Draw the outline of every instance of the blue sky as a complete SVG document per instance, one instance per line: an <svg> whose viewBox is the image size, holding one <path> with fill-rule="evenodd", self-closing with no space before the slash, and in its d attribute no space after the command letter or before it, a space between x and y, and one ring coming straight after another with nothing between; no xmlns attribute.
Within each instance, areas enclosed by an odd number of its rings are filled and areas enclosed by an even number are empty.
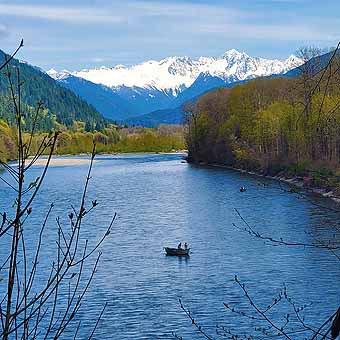
<svg viewBox="0 0 340 340"><path fill-rule="evenodd" d="M18 57L46 69L53 68L75 70L103 65L110 66L118 64L133 64L149 59L160 59L170 55L187 55L195 58L201 56L218 56L228 49L235 48L254 56L283 59L295 52L298 47L308 45L323 47L335 46L340 37L340 0L239 0L235 1L211 0L182 1L112 0L0 0L0 48L8 52L14 49L20 38L24 38L25 46Z"/></svg>

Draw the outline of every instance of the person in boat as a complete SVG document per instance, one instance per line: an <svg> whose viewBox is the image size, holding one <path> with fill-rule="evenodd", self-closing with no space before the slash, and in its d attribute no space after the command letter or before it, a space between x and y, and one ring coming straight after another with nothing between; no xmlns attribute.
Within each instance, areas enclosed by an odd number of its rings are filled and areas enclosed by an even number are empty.
<svg viewBox="0 0 340 340"><path fill-rule="evenodd" d="M188 249L188 245L187 242L185 242L184 247L185 251L186 250Z"/></svg>
<svg viewBox="0 0 340 340"><path fill-rule="evenodd" d="M178 245L178 249L181 249L181 246L182 248L181 241Z"/></svg>

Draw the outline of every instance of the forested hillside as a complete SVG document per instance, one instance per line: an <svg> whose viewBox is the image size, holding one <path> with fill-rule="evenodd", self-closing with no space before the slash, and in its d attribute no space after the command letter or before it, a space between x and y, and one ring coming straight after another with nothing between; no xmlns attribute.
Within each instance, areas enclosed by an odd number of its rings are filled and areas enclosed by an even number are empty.
<svg viewBox="0 0 340 340"><path fill-rule="evenodd" d="M17 68L20 72L20 81L24 82L22 89L22 102L28 107L35 108L38 101L42 101L47 111L45 111L45 121L40 124L46 124L45 129L48 130L54 120L61 124L72 127L73 121L78 121L89 122L103 126L105 121L101 114L71 91L59 85L56 81L40 70L28 64L20 62L14 58L10 63L9 70L15 85L17 82ZM9 115L8 106L9 83L6 74L8 70L4 70L0 76L0 118L7 119ZM5 53L0 50L0 62L2 63L5 59Z"/></svg>
<svg viewBox="0 0 340 340"><path fill-rule="evenodd" d="M93 83L82 78L77 77L70 75L62 79L58 79L58 83L62 86L70 90L74 93L80 96L85 101L90 104L98 110L104 117L113 121L120 121L124 119L133 115L132 113L133 111L130 107L129 103L119 96L111 89L103 85Z"/></svg>
<svg viewBox="0 0 340 340"><path fill-rule="evenodd" d="M315 170L330 169L335 173L339 165L340 155L340 58L334 56L325 68L316 68L310 62L300 68L300 76L293 78L260 79L229 89L220 89L206 94L189 110L191 114L189 120L187 139L189 151L189 160L199 162L217 163L224 164L265 173L276 174L282 171L290 171L303 176Z"/></svg>

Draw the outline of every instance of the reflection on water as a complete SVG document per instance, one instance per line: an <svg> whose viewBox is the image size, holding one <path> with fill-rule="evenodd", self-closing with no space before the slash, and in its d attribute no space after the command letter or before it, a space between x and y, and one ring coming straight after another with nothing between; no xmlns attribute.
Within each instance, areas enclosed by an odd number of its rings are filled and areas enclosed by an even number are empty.
<svg viewBox="0 0 340 340"><path fill-rule="evenodd" d="M101 264L81 313L83 335L88 334L88 326L107 300L108 307L95 339L172 339L170 332L174 331L186 339L199 339L200 337L180 309L178 301L180 297L213 336L216 322L243 329L249 328L251 324L239 323L239 319L226 313L222 302L242 302L242 294L232 280L236 274L245 282L259 304L267 305L270 301L269 292L277 292L285 282L293 297L300 301L308 300L313 303L307 316L311 322L321 320L339 304L340 285L334 283L339 279L339 266L330 254L321 250L269 246L236 229L233 225L243 226L234 209L238 209L244 218L261 232L285 239L309 243L315 237L326 239L332 235L332 226L336 224L338 216L295 196L268 186L259 185L258 178L222 169L197 167L182 163L180 155L122 155L118 156L98 156L94 169L88 199L97 199L100 205L96 212L88 218L83 227L86 237L97 240L106 229L107 222L115 211L119 214L111 236L104 246ZM58 214L63 219L71 204L78 203L87 168L83 163L71 166L56 166L51 168L39 197L40 204L35 206L29 228L38 228L43 217L40 213L53 201L56 207L50 224ZM165 256L163 246L174 246L185 241L193 248L190 258ZM0 183L0 211L6 207L10 192ZM49 246L56 238L52 232L47 235L44 262L52 261ZM35 167L31 176L35 178L40 168ZM247 192L239 193L240 186L246 186ZM275 186L275 182L265 182Z"/></svg>
<svg viewBox="0 0 340 340"><path fill-rule="evenodd" d="M185 264L183 265L188 265L188 264L190 260L190 256L166 256L166 257L168 260L170 265L175 261L177 261L179 265Z"/></svg>

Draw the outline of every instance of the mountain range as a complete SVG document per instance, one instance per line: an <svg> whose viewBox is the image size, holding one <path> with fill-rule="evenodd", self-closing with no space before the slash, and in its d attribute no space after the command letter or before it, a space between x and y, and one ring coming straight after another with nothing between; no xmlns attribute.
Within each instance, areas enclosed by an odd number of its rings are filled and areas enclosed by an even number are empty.
<svg viewBox="0 0 340 340"><path fill-rule="evenodd" d="M121 122L127 122L133 124L152 126L162 123L181 123L181 106L208 91L218 87L229 87L241 82L260 77L284 74L300 65L302 60L293 55L283 61L252 57L245 53L232 49L217 57L201 57L195 60L189 57L169 57L159 61L152 60L131 66L118 65L113 67L103 67L78 71L66 71L58 72L53 69L46 72L62 86L71 90L92 105L107 118Z"/></svg>

